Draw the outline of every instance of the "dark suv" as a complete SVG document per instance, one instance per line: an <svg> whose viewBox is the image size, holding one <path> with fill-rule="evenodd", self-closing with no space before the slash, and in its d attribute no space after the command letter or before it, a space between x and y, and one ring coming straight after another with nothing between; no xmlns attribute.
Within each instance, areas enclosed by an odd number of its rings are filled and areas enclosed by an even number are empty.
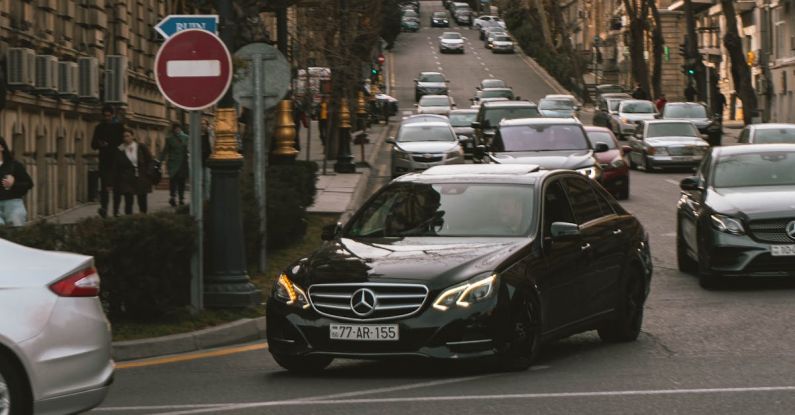
<svg viewBox="0 0 795 415"><path fill-rule="evenodd" d="M317 251L287 267L277 280L267 304L267 337L270 351L277 363L290 370L309 372L323 369L335 358L377 359L412 356L460 361L495 356L499 369L522 370L530 366L542 343L595 328L604 341L634 341L639 334L652 271L647 234L637 219L625 211L599 184L571 171L537 171L537 166L463 165L436 167L396 179L373 195L345 225L324 228L324 243Z"/></svg>
<svg viewBox="0 0 795 415"><path fill-rule="evenodd" d="M531 118L542 117L536 104L529 101L495 101L493 102L485 102L480 106L476 119L472 124L475 134L475 145L488 145L496 130L500 122L504 119Z"/></svg>

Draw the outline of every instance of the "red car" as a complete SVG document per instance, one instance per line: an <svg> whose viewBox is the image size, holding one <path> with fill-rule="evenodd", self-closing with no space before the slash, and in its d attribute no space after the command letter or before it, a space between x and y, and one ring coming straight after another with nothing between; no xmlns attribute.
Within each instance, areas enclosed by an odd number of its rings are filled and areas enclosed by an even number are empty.
<svg viewBox="0 0 795 415"><path fill-rule="evenodd" d="M620 146L611 130L602 127L590 126L584 126L585 130L589 139L594 147L600 142L607 144L609 148L608 152L593 153L603 171L601 182L604 188L614 195L618 199L625 199L629 198L629 166L624 156L626 151L624 148Z"/></svg>

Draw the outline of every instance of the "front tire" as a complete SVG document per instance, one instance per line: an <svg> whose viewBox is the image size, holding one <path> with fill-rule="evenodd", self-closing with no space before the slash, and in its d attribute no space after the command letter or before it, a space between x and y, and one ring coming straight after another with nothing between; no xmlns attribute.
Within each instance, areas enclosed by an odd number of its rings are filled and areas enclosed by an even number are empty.
<svg viewBox="0 0 795 415"><path fill-rule="evenodd" d="M540 308L537 302L532 299L528 299L514 317L514 321L511 328L510 338L506 343L504 353L500 356L499 365L500 369L506 371L523 371L528 369L538 356L541 346L541 340L540 336L541 328L541 320L539 312Z"/></svg>
<svg viewBox="0 0 795 415"><path fill-rule="evenodd" d="M681 219L678 220L676 243L677 253L677 263L679 271L686 273L694 273L698 268L698 263L689 256L687 252L686 243L682 234Z"/></svg>
<svg viewBox="0 0 795 415"><path fill-rule="evenodd" d="M598 329L598 333L601 339L606 342L626 342L635 341L639 335L641 330L646 296L646 285L643 274L639 271L637 267L631 266L628 270L623 286L622 296L618 311L619 315L615 318L605 323Z"/></svg>
<svg viewBox="0 0 795 415"><path fill-rule="evenodd" d="M32 413L32 402L26 386L24 374L20 372L19 366L8 356L0 352L0 413L12 415L26 415Z"/></svg>
<svg viewBox="0 0 795 415"><path fill-rule="evenodd" d="M280 366L289 371L292 372L304 374L311 374L320 372L326 368L333 360L333 357L323 356L289 356L272 353L273 358Z"/></svg>

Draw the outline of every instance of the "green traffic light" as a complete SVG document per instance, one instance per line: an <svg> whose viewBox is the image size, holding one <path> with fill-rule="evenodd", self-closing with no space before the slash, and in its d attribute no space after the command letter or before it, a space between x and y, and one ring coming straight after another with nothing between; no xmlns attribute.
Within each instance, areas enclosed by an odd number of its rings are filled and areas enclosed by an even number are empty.
<svg viewBox="0 0 795 415"><path fill-rule="evenodd" d="M689 75L695 75L695 70L691 69L689 69L688 72Z"/></svg>
<svg viewBox="0 0 795 415"><path fill-rule="evenodd" d="M378 72L377 69L371 69L371 72L373 75L377 75Z"/></svg>

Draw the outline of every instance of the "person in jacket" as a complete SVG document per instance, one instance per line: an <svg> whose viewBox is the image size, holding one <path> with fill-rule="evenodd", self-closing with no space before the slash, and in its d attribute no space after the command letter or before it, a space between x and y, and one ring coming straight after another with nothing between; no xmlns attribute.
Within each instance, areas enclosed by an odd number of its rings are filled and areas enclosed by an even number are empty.
<svg viewBox="0 0 795 415"><path fill-rule="evenodd" d="M189 139L188 135L184 133L180 124L176 123L172 125L172 134L166 137L165 144L160 156L160 160L164 161L168 170L170 195L169 202L170 206L177 206L176 199L178 195L179 205L184 205L185 184L189 173L188 158L188 147Z"/></svg>
<svg viewBox="0 0 795 415"><path fill-rule="evenodd" d="M23 198L33 186L32 180L21 163L15 160L5 140L0 136L0 225L23 226L27 220L27 212L24 203Z"/></svg>
<svg viewBox="0 0 795 415"><path fill-rule="evenodd" d="M665 94L661 94L659 98L655 101L655 105L659 113L662 113L664 107L667 103L667 100Z"/></svg>
<svg viewBox="0 0 795 415"><path fill-rule="evenodd" d="M148 209L147 197L152 190L151 180L149 176L153 160L152 154L144 144L135 140L134 132L130 129L125 129L123 133L123 143L117 147L114 164L115 171L114 192L118 192L124 198L124 213L130 215L133 211L133 199L137 198L139 213L146 213ZM118 215L117 209L113 215Z"/></svg>
<svg viewBox="0 0 795 415"><path fill-rule="evenodd" d="M637 83L635 88L631 96L635 99L642 100L648 100L649 98L649 94L643 89L641 84Z"/></svg>
<svg viewBox="0 0 795 415"><path fill-rule="evenodd" d="M112 188L113 174L114 169L113 164L117 147L122 143L123 125L114 118L115 112L112 106L105 106L102 110L102 119L94 130L91 145L92 149L99 151L100 202L99 215L103 217L107 217L107 210L109 202L109 195ZM113 196L113 207L114 211L118 210L118 206L120 202L120 195L114 191Z"/></svg>

